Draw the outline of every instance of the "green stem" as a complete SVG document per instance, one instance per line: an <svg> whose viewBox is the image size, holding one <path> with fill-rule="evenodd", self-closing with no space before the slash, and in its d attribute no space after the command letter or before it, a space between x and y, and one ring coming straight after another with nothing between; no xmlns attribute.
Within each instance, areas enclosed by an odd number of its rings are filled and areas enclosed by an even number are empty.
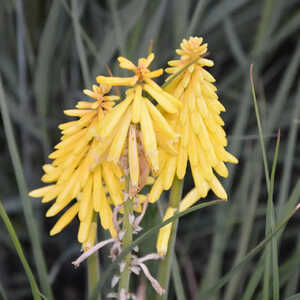
<svg viewBox="0 0 300 300"><path fill-rule="evenodd" d="M100 270L99 265L100 267L99 260L99 253L98 251L88 257L87 266L88 264L88 296L90 297L92 293L92 292L98 283L100 279ZM94 214L94 222L97 222L97 216L98 215ZM99 293L97 300L99 300L101 299L101 295ZM96 233L96 237L95 244L97 243L97 231Z"/></svg>
<svg viewBox="0 0 300 300"><path fill-rule="evenodd" d="M158 280L162 288L165 289L165 293L162 296L158 295L156 296L156 300L166 300L168 296L168 290L170 278L172 264L174 252L176 238L178 219L176 219L172 224L171 234L168 245L168 250L166 255L164 259L160 262ZM170 206L176 209L178 209L180 201L182 196L183 180L179 180L176 176L175 178L170 192Z"/></svg>
<svg viewBox="0 0 300 300"><path fill-rule="evenodd" d="M132 236L133 228L131 223L130 222L130 216L133 215L133 203L131 198L128 198L124 203L124 215L123 226L122 230L125 232L122 245L122 248L125 249L131 245L133 239ZM131 272L130 270L131 262L131 250L125 257L123 261L121 262L125 263L125 267L121 275L119 286L119 294L120 294L122 290L129 291L130 276Z"/></svg>

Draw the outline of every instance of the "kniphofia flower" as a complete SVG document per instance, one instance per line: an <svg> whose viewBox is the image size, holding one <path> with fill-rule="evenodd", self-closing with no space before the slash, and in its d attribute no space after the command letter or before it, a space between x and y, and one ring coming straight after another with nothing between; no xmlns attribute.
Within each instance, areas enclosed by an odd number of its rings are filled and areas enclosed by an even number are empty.
<svg viewBox="0 0 300 300"><path fill-rule="evenodd" d="M122 187L120 179L123 174L119 166L112 163L104 161L104 156L95 161L94 154L95 149L102 143L95 136L97 129L107 112L111 110L114 105L114 102L120 98L114 95L105 95L111 91L111 86L107 85L93 85L93 91L88 90L84 90L84 93L95 100L90 102L86 101L79 101L76 106L76 109L65 110L64 112L67 116L78 117L79 119L59 125L62 135L61 140L55 147L56 150L49 155L49 158L53 160L51 164L46 164L42 167L45 173L42 178L42 181L51 184L46 186L32 191L29 195L33 197L42 197L42 202L47 203L55 199L54 203L47 211L46 216L51 217L66 209L62 215L51 230L49 235L54 235L58 233L72 221L77 214L80 221L78 236L78 241L83 244L83 248L86 249L93 245L96 235L96 228L95 213L99 213L102 226L105 229L109 229L112 236L116 235L112 219L112 215L111 204L117 205L123 202Z"/></svg>
<svg viewBox="0 0 300 300"><path fill-rule="evenodd" d="M211 67L214 65L213 61L206 58L207 52L207 44L202 44L202 38L192 37L188 40L183 40L181 44L181 49L177 49L176 53L180 55L180 59L169 61L169 67L165 71L170 74L167 81L173 79L167 87L166 90L180 100L183 105L178 116L164 115L172 126L174 130L180 134L180 138L174 146L178 154L174 155L164 150L160 150L160 174L154 185L150 194L150 203L157 200L163 189L169 189L175 175L181 180L185 175L188 161L190 164L195 187L180 204L179 208L181 211L188 208L201 198L205 197L210 189L220 198L226 200L227 196L226 192L216 176L217 174L223 177L228 177L228 171L225 162L237 163L238 161L234 156L225 150L227 143L226 133L223 128L224 123L219 114L225 110L223 105L219 102L216 92L217 90L214 84L215 79L204 67ZM166 251L170 232L170 226L161 230L158 239L158 252L163 255ZM166 214L168 217L174 215L174 209L169 207ZM174 76L184 69L176 78Z"/></svg>
<svg viewBox="0 0 300 300"><path fill-rule="evenodd" d="M107 151L106 159L116 164L118 163L122 165L124 170L130 175L132 194L134 194L143 187L146 178L151 170L155 173L159 171L158 147L168 150L172 145L178 136L165 119L161 111L164 111L171 115L177 114L181 104L179 100L162 89L152 79L161 75L164 70L160 69L150 72L149 67L154 58L153 52L146 58L139 58L137 67L130 61L123 57L119 57L120 67L134 72L134 75L130 77L113 77L97 76L97 83L121 86L129 86L130 88L126 90L126 96L124 100L113 108L104 118L99 127L99 135L100 139L109 141L105 148L101 145L95 150L98 156ZM161 112L152 102L152 100L159 104ZM153 98L150 100L147 95L149 95Z"/></svg>

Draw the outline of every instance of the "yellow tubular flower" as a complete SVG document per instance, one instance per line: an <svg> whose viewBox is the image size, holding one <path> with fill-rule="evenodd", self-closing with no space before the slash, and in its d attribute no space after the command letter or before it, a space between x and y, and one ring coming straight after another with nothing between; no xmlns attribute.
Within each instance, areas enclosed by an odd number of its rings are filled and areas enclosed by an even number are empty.
<svg viewBox="0 0 300 300"><path fill-rule="evenodd" d="M238 163L237 159L223 148L227 146L226 133L222 127L225 124L219 114L225 110L223 105L218 101L217 90L214 85L215 79L204 67L210 67L214 65L213 61L203 57L207 54L207 44L202 44L202 38L192 37L188 40L183 40L181 44L181 48L175 51L181 57L177 60L168 61L170 67L165 70L170 74L166 82L173 79L166 88L166 91L180 100L183 106L180 111L179 115L172 115L164 114L166 118L172 126L173 130L179 133L180 137L178 141L174 146L177 153L176 155L164 149L159 149L159 155L163 157L165 161L163 166L160 166L159 176L150 193L148 201L153 202L157 200L164 189L170 189L170 183L169 178L173 179L175 175L180 179L184 178L188 161L190 164L195 187L180 204L180 211L184 210L195 203L201 198L205 197L210 189L220 198L226 200L228 195L215 175L215 173L223 177L228 177L228 171L224 162ZM165 240L164 243L168 243L170 232L164 233ZM158 239L157 248L160 249L162 241ZM173 78L178 72L182 71L183 67L186 69L175 78ZM174 168L174 157L176 161Z"/></svg>
<svg viewBox="0 0 300 300"><path fill-rule="evenodd" d="M170 223L164 226L160 229L157 241L157 251L160 256L164 256L167 252L168 247L168 243L171 232L172 227L172 223ZM175 209L171 207L168 207L168 208L163 219L163 222L172 217L173 215L174 217Z"/></svg>
<svg viewBox="0 0 300 300"><path fill-rule="evenodd" d="M171 115L165 114L166 118L172 126L174 131L179 132L180 137L175 146L177 152L176 159L176 168L170 166L173 165L174 155L164 149L160 149L160 155L163 155L168 162L160 171L160 176L166 177L166 172L169 178L173 178L176 174L179 179L182 179L185 175L187 163L189 161L191 168L194 181L199 193L200 197L205 197L210 188L220 199L227 199L226 193L216 176L215 177L214 172L223 177L228 177L228 171L224 162L238 163L238 160L224 149L227 144L226 134L222 127L224 123L219 114L225 110L224 106L218 101L217 90L213 83L216 79L203 68L213 66L213 61L203 57L207 52L207 44L202 44L202 38L192 37L188 40L184 39L176 53L180 55L180 59L169 61L170 67L165 70L171 74L167 80L167 82L185 67L188 67L181 73L166 87L166 91L181 100L183 106L178 115ZM170 184L166 178L163 182L163 188L168 189ZM152 202L156 201L156 198L150 196Z"/></svg>
<svg viewBox="0 0 300 300"><path fill-rule="evenodd" d="M80 118L76 120L62 124L59 127L62 132L61 140L55 147L56 150L48 156L53 160L51 164L45 164L43 168L45 173L42 178L43 182L53 184L34 190L28 194L33 197L43 197L42 202L45 203L56 199L53 204L46 213L47 217L53 216L59 213L60 211L65 210L50 232L51 235L55 235L61 231L78 215L80 223L78 235L79 242L83 244L83 249L86 250L94 244L96 235L96 223L94 220L94 214L99 213L101 224L104 229L109 229L112 235L116 235L113 227L112 214L112 210L105 189L107 187L108 192L114 203L118 204L122 202L122 193L123 185L120 180L121 169L115 165L113 173L111 163L95 163L94 154L97 149L106 145L94 137L106 114L112 109L115 100L119 100L119 96L109 95L105 95L111 91L111 86L103 85L93 85L92 91L88 90L82 91L87 95L93 99L93 101L79 101L75 109L65 110L66 115ZM105 176L108 172L110 176ZM117 176L115 172L119 172Z"/></svg>
<svg viewBox="0 0 300 300"><path fill-rule="evenodd" d="M123 169L124 173L129 174L131 179L131 196L134 196L144 185L141 174L143 169L150 169L154 172L158 172L159 168L158 146L168 149L168 144L172 144L178 138L178 134L174 131L161 113L177 114L182 103L174 96L165 91L151 79L161 75L164 70L160 69L150 72L149 67L154 58L153 52L146 58L140 58L137 65L135 65L124 57L118 57L120 67L134 72L134 76L125 78L98 76L97 83L122 86L131 86L126 92L126 98L108 113L105 116L98 127L98 132L100 140L104 141L111 137L111 141L104 147L99 148L96 155L100 156L103 153L108 153L106 159L116 164L120 164ZM146 97L148 94L160 105L162 112ZM142 160L144 156L147 160Z"/></svg>

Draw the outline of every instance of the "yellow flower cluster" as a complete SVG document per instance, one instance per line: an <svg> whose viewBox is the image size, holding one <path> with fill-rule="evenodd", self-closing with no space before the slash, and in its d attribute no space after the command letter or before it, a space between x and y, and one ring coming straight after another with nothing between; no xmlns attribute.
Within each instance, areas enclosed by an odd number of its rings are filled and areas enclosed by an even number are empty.
<svg viewBox="0 0 300 300"><path fill-rule="evenodd" d="M109 230L113 238L117 234L114 226L112 209L123 204L127 192L135 202L135 210L140 212L142 203L147 200L154 202L158 200L163 190L169 190L176 175L180 179L184 178L188 162L190 163L195 186L180 203L178 210L185 210L207 194L210 189L221 199L227 199L226 192L214 173L227 178L228 172L224 162L237 163L237 159L225 150L227 141L220 113L226 109L218 100L214 83L215 79L203 68L213 66L213 62L204 57L207 53L207 44L202 44L202 38L191 38L182 42L181 48L176 51L181 59L169 61L170 67L165 70L170 75L165 84L166 88L162 88L152 80L163 73L162 69L151 71L149 67L154 58L154 53L149 54L147 58L139 58L137 65L123 57L118 58L121 67L135 73L130 77L97 76L98 85L93 85L93 91L84 90L84 93L95 100L90 102L79 101L75 109L64 111L67 116L79 117L74 121L59 125L62 134L61 141L55 147L55 151L49 155L53 163L44 165L45 174L41 180L51 185L30 192L31 197L43 197L42 202L46 203L56 199L45 216L53 216L65 210L51 231L51 235L57 234L78 215L80 224L77 238L85 250L94 244L97 228L96 213L99 213L102 227ZM160 231L157 245L158 253L165 255L171 228L170 224ZM113 86L127 86L124 99L115 105L118 96L107 95ZM138 194L147 183L153 187L148 195ZM167 209L164 220L174 215L177 209L171 206ZM130 178L125 183L124 177Z"/></svg>
<svg viewBox="0 0 300 300"><path fill-rule="evenodd" d="M52 229L50 235L56 235L78 215L80 222L78 234L78 241L83 244L85 250L94 244L96 233L96 224L95 213L99 213L102 227L110 230L112 237L117 236L113 223L112 208L121 205L125 198L125 185L124 176L130 176L130 196L135 198L136 202L134 207L135 211L141 211L141 205L147 198L143 195L137 194L146 184L153 183L149 176L151 171L158 172L159 167L158 156L158 146L168 150L168 141L176 140L177 135L154 104L143 93L147 92L168 114L177 113L182 104L177 99L160 88L152 79L162 74L162 69L151 72L148 68L154 58L154 54L150 54L147 58L140 58L137 67L124 57L119 57L120 67L136 72L134 76L127 78L97 76L98 85L93 85L93 91L84 90L84 93L94 99L94 102L79 101L75 109L66 110L64 114L80 119L59 125L62 135L60 143L55 146L56 150L48 156L53 162L43 166L45 174L42 178L43 182L52 184L32 191L29 195L33 197L43 197L42 202L46 203L56 199L54 203L46 213L46 217L52 217L68 207ZM120 97L106 95L114 85L123 86L134 86L127 90L125 99L120 103L114 106L114 102Z"/></svg>
<svg viewBox="0 0 300 300"><path fill-rule="evenodd" d="M32 191L28 194L33 197L42 197L42 202L45 203L55 200L54 204L48 209L46 216L51 217L57 214L67 207L71 203L72 203L60 218L52 229L50 234L54 235L58 233L73 220L76 215L78 215L80 222L78 237L79 242L83 244L84 250L93 245L96 235L96 224L94 212L98 212L100 215L101 223L104 229L109 229L113 237L116 234L113 226L111 204L117 205L122 202L122 185L120 181L122 174L120 167L109 162L95 163L94 156L94 152L100 143L99 139L95 138L98 128L107 112L111 110L114 105L114 101L119 100L118 96L110 95L106 95L112 88L107 85L93 85L93 91L88 90L84 90L85 94L94 99L92 102L84 101L79 101L76 106L76 109L66 110L64 113L68 116L78 117L78 120L65 123L59 126L62 134L61 140L55 147L56 150L49 155L49 158L53 160L51 164L46 164L42 167L45 173L42 178L43 182L52 184Z"/></svg>
<svg viewBox="0 0 300 300"><path fill-rule="evenodd" d="M161 160L160 173L153 187L149 197L151 202L156 201L160 195L163 189L167 190L169 189L175 175L180 179L184 177L186 172L187 162L189 161L194 181L196 188L189 193L185 199L180 203L179 210L182 211L188 208L201 198L205 198L210 188L220 198L226 200L227 195L224 189L214 173L214 172L223 177L228 177L228 171L224 162L238 163L237 159L224 149L227 145L226 133L222 127L225 124L219 114L225 110L224 106L218 101L217 90L213 83L215 80L211 74L203 68L213 66L213 61L204 57L207 53L207 44L202 44L202 38L193 37L188 40L184 40L181 44L181 49L177 49L176 53L180 55L180 59L169 61L169 67L165 71L171 74L168 78L166 82L172 80L166 89L171 94L180 100L183 105L178 116L164 115L174 130L180 134L180 138L174 146L176 154L165 151L161 148L160 152ZM157 246L158 252L163 255L166 251L170 229L164 228L160 231ZM165 216L174 214L174 208L169 207ZM178 76L177 74L184 69Z"/></svg>
<svg viewBox="0 0 300 300"><path fill-rule="evenodd" d="M97 79L98 83L121 86L133 86L127 90L125 99L103 118L103 124L105 125L100 128L100 135L101 139L106 139L111 136L112 142L108 151L107 160L118 164L118 162L126 144L127 144L127 157L125 157L129 168L128 172L133 190L138 191L143 187L145 179L140 173L148 173L144 170L152 170L154 173L159 171L158 146L168 150L168 141L176 140L178 136L151 100L142 94L146 92L159 104L162 110L172 115L179 112L178 111L181 106L180 100L166 92L151 79L162 74L162 68L151 72L148 68L154 58L153 52L146 59L142 58L138 60L138 65L136 66L124 57L119 57L120 67L134 72L135 74L131 77L126 78L98 76Z"/></svg>

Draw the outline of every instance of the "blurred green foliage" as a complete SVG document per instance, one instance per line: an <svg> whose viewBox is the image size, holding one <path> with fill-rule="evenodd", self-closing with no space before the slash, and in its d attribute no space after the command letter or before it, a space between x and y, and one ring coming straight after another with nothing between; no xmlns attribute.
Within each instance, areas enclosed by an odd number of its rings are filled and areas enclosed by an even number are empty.
<svg viewBox="0 0 300 300"><path fill-rule="evenodd" d="M66 120L62 110L74 106L75 102L84 97L81 91L95 82L96 75L107 74L107 66L116 74L122 74L115 60L119 54L136 61L139 56L146 56L151 39L156 57L153 67L166 67L166 61L174 56L181 39L193 35L204 37L216 66L210 70L216 79L220 98L227 110L223 115L229 137L229 151L239 158L240 164L230 168L230 177L223 181L229 196L229 203L190 214L180 220L176 248L178 265L169 292L169 299L199 299L225 300L242 299L274 299L279 288L280 299L296 299L300 290L299 277L300 254L299 213L295 215L286 229L271 243L278 253L279 272L276 271L276 256L273 251L268 265L268 248L235 272L222 289L217 287L207 296L201 296L219 283L221 278L244 258L265 236L268 193L249 79L249 64L254 63L254 78L268 165L272 166L277 130L282 130L273 195L274 210L269 209L268 221L277 226L300 200L300 145L299 141L300 107L300 5L298 0L222 0L218 1L198 0L132 0L128 1L64 0L0 0L0 78L8 111L21 161L19 169L10 146L12 138L4 125L0 127L0 199L14 226L35 274L41 273L36 245L32 248L32 226L38 229L49 274L49 282L53 287L55 299L82 299L85 293L84 266L75 271L70 263L80 250L76 240L76 223L59 235L51 238L47 234L55 220L43 218L47 207L32 199L29 205L24 199L26 190L40 185L41 167L59 136L57 125ZM8 299L32 299L30 287L4 227L0 225L0 297L6 294ZM108 262L106 252L101 252L101 268L106 269ZM192 187L188 176L185 181L184 194ZM33 208L36 224L27 225ZM105 233L100 233L100 239L105 239ZM144 247L150 248L148 240Z"/></svg>

